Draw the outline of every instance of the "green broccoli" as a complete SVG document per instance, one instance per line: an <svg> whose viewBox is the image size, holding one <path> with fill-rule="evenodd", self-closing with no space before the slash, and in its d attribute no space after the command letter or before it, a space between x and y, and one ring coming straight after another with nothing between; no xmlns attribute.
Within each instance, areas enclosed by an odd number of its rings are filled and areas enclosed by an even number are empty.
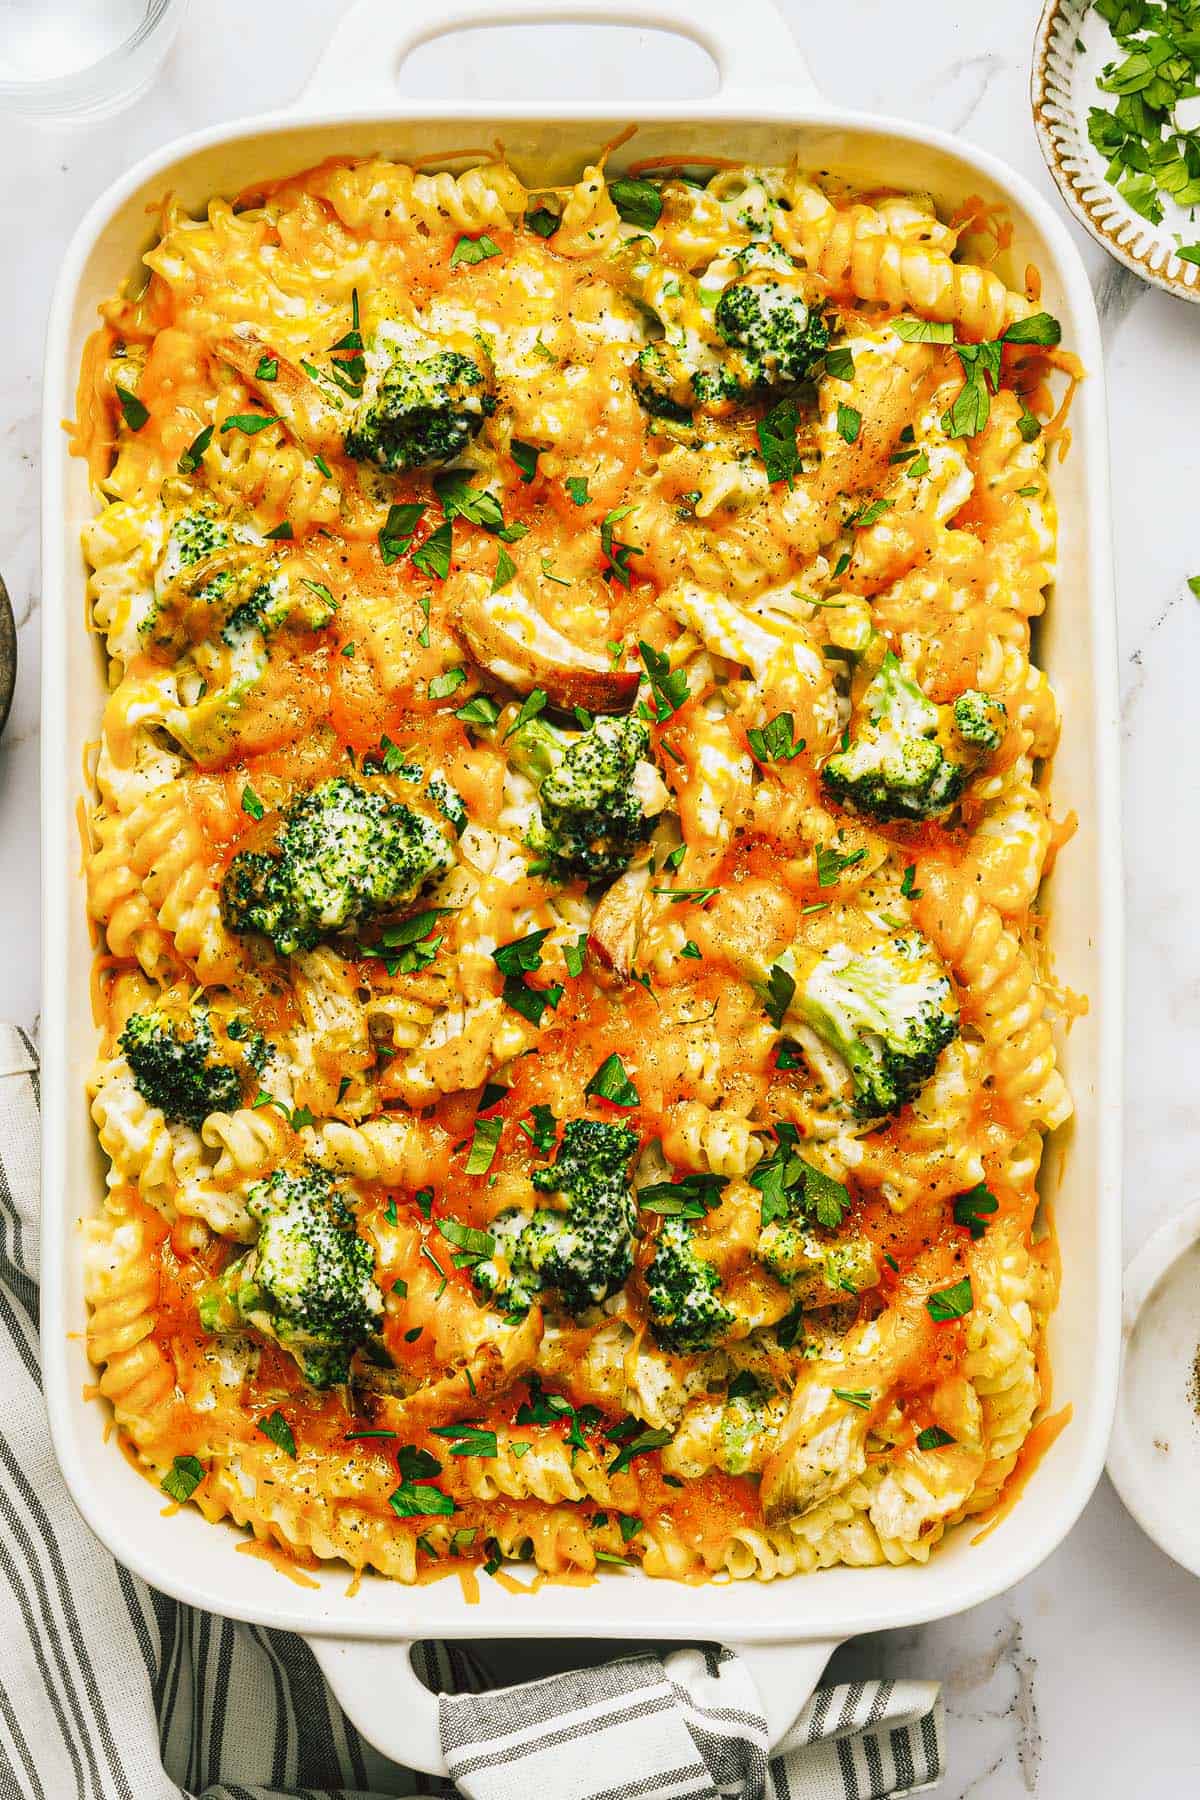
<svg viewBox="0 0 1200 1800"><path fill-rule="evenodd" d="M488 1227L494 1248L474 1269L475 1281L485 1296L508 1311L525 1311L543 1291L556 1290L566 1310L575 1315L599 1303L623 1286L631 1270L636 1206L628 1178L628 1165L638 1143L637 1134L627 1126L588 1119L568 1120L554 1162L533 1172L532 1183L537 1192L561 1194L568 1202L565 1210L539 1209L530 1215L515 1208L501 1215Z"/></svg>
<svg viewBox="0 0 1200 1800"><path fill-rule="evenodd" d="M397 910L413 899L424 883L449 871L457 856L443 829L428 815L340 777L332 777L292 803L272 852L242 851L235 856L222 882L221 901L224 922L234 931L258 930L270 937L282 955L306 948L359 922Z"/></svg>
<svg viewBox="0 0 1200 1800"><path fill-rule="evenodd" d="M327 1172L313 1164L296 1171L281 1168L248 1190L246 1207L260 1228L256 1242L199 1291L198 1309L201 1326L209 1332L232 1332L249 1326L272 1338L294 1358L306 1382L318 1389L346 1382L352 1352L378 1329L383 1315L383 1297L375 1281L373 1249L357 1232L354 1216Z"/></svg>
<svg viewBox="0 0 1200 1800"><path fill-rule="evenodd" d="M721 1301L719 1277L714 1267L695 1252L692 1229L681 1215L665 1217L660 1227L654 1256L646 1271L647 1297L653 1334L662 1347L675 1353L698 1352L712 1347L735 1324L736 1314Z"/></svg>
<svg viewBox="0 0 1200 1800"><path fill-rule="evenodd" d="M724 365L715 351L710 351L705 362L685 344L662 339L645 346L635 361L632 378L634 390L643 407L654 417L678 424L689 424L695 409L722 412L745 395L735 373Z"/></svg>
<svg viewBox="0 0 1200 1800"><path fill-rule="evenodd" d="M130 1066L137 1089L150 1105L160 1109L167 1119L198 1128L210 1113L233 1111L242 1103L242 1076L237 1068L221 1057L209 1017L200 1007L177 1013L157 1008L131 1014L117 1040Z"/></svg>
<svg viewBox="0 0 1200 1800"><path fill-rule="evenodd" d="M460 455L495 405L487 379L477 362L458 351L437 348L434 341L404 334L399 338L381 333L370 361L363 393L344 441L347 455L391 473L451 461Z"/></svg>
<svg viewBox="0 0 1200 1800"><path fill-rule="evenodd" d="M999 747L1004 735L1007 719L1004 703L980 690L968 689L958 696L953 706L955 728L963 742L985 755L993 754Z"/></svg>
<svg viewBox="0 0 1200 1800"><path fill-rule="evenodd" d="M646 813L636 780L638 766L649 758L650 738L645 724L634 716L603 715L581 734L562 730L536 716L519 728L509 741L511 760L537 784L540 821L529 833L527 843L560 877L581 876L590 882L611 879L625 870L638 847L650 836L654 820Z"/></svg>
<svg viewBox="0 0 1200 1800"><path fill-rule="evenodd" d="M734 352L733 373L747 389L803 382L829 346L829 325L822 311L811 308L796 289L772 278L734 282L722 290L715 309L715 327Z"/></svg>
<svg viewBox="0 0 1200 1800"><path fill-rule="evenodd" d="M817 960L790 1000L789 1011L803 1019L848 1066L853 1084L855 1113L863 1120L892 1115L915 1096L933 1072L939 1054L959 1033L958 1009L950 981L926 939L916 931L857 954L838 944Z"/></svg>
<svg viewBox="0 0 1200 1800"><path fill-rule="evenodd" d="M733 282L719 294L713 320L721 342L707 345L678 326L668 326L667 336L644 347L636 359L632 381L639 400L652 416L677 423L688 423L696 409L718 413L768 387L805 380L828 348L830 329L823 313L808 306L797 290L772 277Z"/></svg>
<svg viewBox="0 0 1200 1800"><path fill-rule="evenodd" d="M858 1236L839 1241L826 1237L800 1217L774 1220L760 1232L755 1254L779 1281L791 1289L799 1304L812 1307L827 1304L838 1291L853 1294L877 1284L879 1275L874 1247L868 1238Z"/></svg>
<svg viewBox="0 0 1200 1800"><path fill-rule="evenodd" d="M977 690L968 690L950 707L941 707L929 700L890 650L863 694L865 721L847 746L829 758L822 769L821 781L828 794L845 807L883 822L932 820L946 816L961 797L969 778L981 761L999 746L1007 720L1003 703Z"/></svg>

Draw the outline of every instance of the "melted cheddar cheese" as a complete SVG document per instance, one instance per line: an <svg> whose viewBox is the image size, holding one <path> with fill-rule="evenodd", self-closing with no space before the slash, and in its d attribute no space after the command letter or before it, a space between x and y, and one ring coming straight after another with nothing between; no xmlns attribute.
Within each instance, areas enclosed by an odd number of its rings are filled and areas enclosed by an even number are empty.
<svg viewBox="0 0 1200 1800"><path fill-rule="evenodd" d="M530 190L502 163L454 176L337 159L192 217L168 203L141 290L110 299L83 361L76 432L99 502L83 542L111 679L89 821L88 896L101 947L93 1112L112 1173L89 1246L90 1349L125 1443L151 1479L304 1563L333 1558L409 1582L450 1566L525 1558L562 1577L621 1561L673 1579L768 1577L842 1563L923 1561L949 1527L996 1504L1036 1425L1056 1261L1033 1243L1041 1142L1071 1111L1056 1061L1037 931L1038 884L1057 841L1044 790L1058 712L1029 640L1054 572L1055 511L1044 459L1058 327L965 248L926 197L852 191L783 167L607 179L601 162L569 189ZM318 1196L315 1249L269 1236L297 1193ZM575 799L597 743L624 771ZM397 876L391 831L419 835L425 862ZM184 1079L221 1082L219 1107L178 1098ZM606 1171L572 1174L575 1149L602 1144ZM165 1064L140 1047L157 1030L182 1036Z"/></svg>

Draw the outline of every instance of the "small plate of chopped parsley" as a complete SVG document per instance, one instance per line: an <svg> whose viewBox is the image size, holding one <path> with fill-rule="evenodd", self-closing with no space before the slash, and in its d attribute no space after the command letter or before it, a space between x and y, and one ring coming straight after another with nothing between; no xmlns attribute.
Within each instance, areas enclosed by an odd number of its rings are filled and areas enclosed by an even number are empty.
<svg viewBox="0 0 1200 1800"><path fill-rule="evenodd" d="M1111 254L1141 277L1187 299L1200 302L1200 0L1046 0L1035 44L1031 92L1035 124L1045 160L1073 214Z"/></svg>

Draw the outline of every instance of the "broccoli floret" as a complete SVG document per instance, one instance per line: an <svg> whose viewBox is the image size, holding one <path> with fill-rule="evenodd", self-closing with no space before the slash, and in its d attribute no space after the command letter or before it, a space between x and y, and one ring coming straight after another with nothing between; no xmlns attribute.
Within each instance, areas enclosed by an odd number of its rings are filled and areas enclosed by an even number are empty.
<svg viewBox="0 0 1200 1800"><path fill-rule="evenodd" d="M792 998L789 1010L803 1018L848 1067L853 1083L855 1112L862 1119L890 1116L914 1097L933 1072L939 1054L959 1033L958 1010L950 981L926 939L916 932L885 941L857 956L844 946L833 946L815 964Z"/></svg>
<svg viewBox="0 0 1200 1800"><path fill-rule="evenodd" d="M118 1040L131 1069L138 1090L151 1106L159 1108L167 1119L199 1128L209 1113L233 1111L241 1104L242 1079L238 1070L220 1056L208 1014L199 1008L176 1014L154 1009L131 1014Z"/></svg>
<svg viewBox="0 0 1200 1800"><path fill-rule="evenodd" d="M636 1209L627 1169L638 1142L637 1134L627 1126L578 1118L567 1123L554 1162L533 1172L532 1183L536 1191L561 1195L568 1201L565 1210L539 1209L530 1215L513 1208L490 1225L493 1253L475 1267L475 1280L484 1295L509 1311L525 1311L543 1291L556 1290L565 1308L574 1315L600 1303L624 1284L630 1274Z"/></svg>
<svg viewBox="0 0 1200 1800"><path fill-rule="evenodd" d="M474 359L457 351L439 349L425 356L419 352L433 341L420 339L420 347L388 340L382 347L385 358L373 357L362 396L345 439L346 455L390 472L449 462L459 456L494 406L485 375Z"/></svg>
<svg viewBox="0 0 1200 1800"><path fill-rule="evenodd" d="M294 582L275 572L257 583L250 595L236 606L225 622L221 635L227 646L236 649L244 642L248 632L259 632L265 639L287 623L308 630L318 630L329 624L336 612L336 606L329 592L312 584Z"/></svg>
<svg viewBox="0 0 1200 1800"><path fill-rule="evenodd" d="M690 424L694 402L691 374L682 364L677 352L660 341L645 346L635 361L632 377L634 392L645 409L654 417L680 424Z"/></svg>
<svg viewBox="0 0 1200 1800"><path fill-rule="evenodd" d="M537 784L540 822L526 838L531 849L548 860L554 873L564 877L581 876L591 883L612 878L624 871L637 849L653 830L653 818L647 815L636 779L638 766L648 758L650 742L647 728L637 717L603 715L582 733L563 731L535 716L508 740L512 761Z"/></svg>
<svg viewBox="0 0 1200 1800"><path fill-rule="evenodd" d="M856 1237L838 1241L828 1238L797 1216L773 1221L760 1232L755 1254L779 1280L791 1289L800 1305L813 1306L829 1303L831 1296L839 1292L856 1293L877 1283L879 1275L874 1248L869 1239Z"/></svg>
<svg viewBox="0 0 1200 1800"><path fill-rule="evenodd" d="M830 332L824 313L809 306L797 290L771 278L754 281L733 282L722 291L715 308L715 323L722 338L737 354L734 371L745 386L759 388L783 383L794 384L807 378L828 347Z"/></svg>
<svg viewBox="0 0 1200 1800"><path fill-rule="evenodd" d="M692 1231L682 1216L669 1216L662 1221L653 1258L646 1271L647 1297L653 1333L658 1343L669 1351L681 1353L701 1351L712 1347L735 1323L735 1314L719 1299L719 1277L714 1267L695 1253Z"/></svg>
<svg viewBox="0 0 1200 1800"><path fill-rule="evenodd" d="M863 695L864 722L847 747L827 759L820 778L827 792L843 806L885 822L930 820L945 816L960 799L967 781L982 758L997 748L1004 732L1005 708L1001 702L975 690L968 690L951 709L930 702L890 650Z"/></svg>
<svg viewBox="0 0 1200 1800"><path fill-rule="evenodd" d="M457 856L443 830L427 815L340 777L332 777L292 804L272 852L242 851L235 856L222 884L221 901L225 922L233 931L261 930L283 955L304 949L356 923L399 908L413 899L423 884L452 868Z"/></svg>
<svg viewBox="0 0 1200 1800"><path fill-rule="evenodd" d="M260 1228L256 1243L199 1291L198 1308L201 1325L209 1332L235 1331L249 1326L276 1340L294 1358L306 1382L319 1389L346 1381L352 1352L377 1330L383 1315L383 1297L375 1281L372 1248L357 1232L353 1214L326 1171L309 1164L298 1171L280 1169L248 1190L246 1207Z"/></svg>
<svg viewBox="0 0 1200 1800"><path fill-rule="evenodd" d="M963 742L986 755L994 753L999 747L1006 729L1007 713L1003 702L980 690L968 689L955 700L953 710L955 727Z"/></svg>

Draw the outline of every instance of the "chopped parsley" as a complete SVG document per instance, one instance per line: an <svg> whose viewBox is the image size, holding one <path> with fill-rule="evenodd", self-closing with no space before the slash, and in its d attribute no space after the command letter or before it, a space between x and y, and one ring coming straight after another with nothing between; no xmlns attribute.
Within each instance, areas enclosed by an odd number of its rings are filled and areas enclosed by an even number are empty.
<svg viewBox="0 0 1200 1800"><path fill-rule="evenodd" d="M973 1239L982 1237L986 1229L985 1218L998 1212L1000 1202L984 1183L980 1182L975 1187L957 1196L953 1203L953 1216L956 1224L968 1228Z"/></svg>
<svg viewBox="0 0 1200 1800"><path fill-rule="evenodd" d="M776 761L792 761L805 747L805 739L795 737L793 716L791 712L781 712L773 717L764 727L748 727L747 737L751 750L761 764Z"/></svg>
<svg viewBox="0 0 1200 1800"><path fill-rule="evenodd" d="M663 203L659 189L648 180L620 176L609 184L609 194L621 219L643 231L650 231L657 225L662 213Z"/></svg>
<svg viewBox="0 0 1200 1800"><path fill-rule="evenodd" d="M193 1455L175 1455L172 1466L163 1477L160 1484L161 1488L173 1501L182 1504L188 1500L204 1478L206 1473L205 1466Z"/></svg>
<svg viewBox="0 0 1200 1800"><path fill-rule="evenodd" d="M449 573L452 545L452 521L448 517L424 542L411 556L413 566L428 576L440 580L445 580Z"/></svg>
<svg viewBox="0 0 1200 1800"><path fill-rule="evenodd" d="M257 1430L293 1459L297 1457L296 1445L292 1428L280 1410L276 1408L268 1417L257 1422Z"/></svg>
<svg viewBox="0 0 1200 1800"><path fill-rule="evenodd" d="M761 454L770 483L786 481L789 487L793 487L795 476L801 471L802 463L796 440L800 417L798 405L794 399L784 399L772 408L758 424L757 435Z"/></svg>
<svg viewBox="0 0 1200 1800"><path fill-rule="evenodd" d="M925 1303L930 1317L936 1322L944 1322L963 1317L971 1311L973 1306L973 1296L970 1275L951 1285L930 1294Z"/></svg>
<svg viewBox="0 0 1200 1800"><path fill-rule="evenodd" d="M120 384L115 384L115 389L120 405L125 425L133 432L139 432L149 420L150 414L148 409L135 393Z"/></svg>
<svg viewBox="0 0 1200 1800"><path fill-rule="evenodd" d="M618 1107L629 1108L637 1106L640 1102L639 1092L629 1077L619 1054L613 1051L602 1063L585 1088L585 1095L601 1098Z"/></svg>
<svg viewBox="0 0 1200 1800"><path fill-rule="evenodd" d="M500 248L489 235L484 234L474 239L465 235L461 236L456 243L450 258L450 268L462 265L474 265L501 254Z"/></svg>

